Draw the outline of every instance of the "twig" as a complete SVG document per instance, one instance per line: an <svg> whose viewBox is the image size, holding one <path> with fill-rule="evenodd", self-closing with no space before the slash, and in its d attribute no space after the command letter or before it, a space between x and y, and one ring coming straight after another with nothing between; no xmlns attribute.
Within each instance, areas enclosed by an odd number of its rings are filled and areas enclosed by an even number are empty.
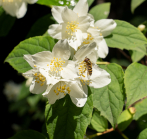
<svg viewBox="0 0 147 139"><path fill-rule="evenodd" d="M103 65L110 64L109 62L96 62L96 64L102 65L105 64Z"/></svg>
<svg viewBox="0 0 147 139"><path fill-rule="evenodd" d="M92 135L86 136L90 138L91 138L105 134L111 132L115 130L112 128L110 129L106 129L108 130L101 133L97 133Z"/></svg>
<svg viewBox="0 0 147 139"><path fill-rule="evenodd" d="M124 55L131 63L132 61L131 57L126 54L123 50L119 49L118 49L120 53Z"/></svg>
<svg viewBox="0 0 147 139"><path fill-rule="evenodd" d="M138 100L132 104L126 109L128 109L133 106L137 104L139 102L145 99L146 97L147 99L147 96L143 97L143 98Z"/></svg>
<svg viewBox="0 0 147 139"><path fill-rule="evenodd" d="M121 132L117 127L116 130L120 135L121 133L121 136L125 139L129 139L126 135Z"/></svg>

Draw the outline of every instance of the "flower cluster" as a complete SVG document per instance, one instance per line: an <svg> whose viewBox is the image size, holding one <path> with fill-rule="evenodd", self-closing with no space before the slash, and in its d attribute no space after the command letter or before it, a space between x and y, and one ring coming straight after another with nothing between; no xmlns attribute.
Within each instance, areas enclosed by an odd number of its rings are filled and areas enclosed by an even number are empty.
<svg viewBox="0 0 147 139"><path fill-rule="evenodd" d="M93 43L91 42L96 42L97 48L96 46L95 50L100 58L104 58L107 56L108 52L108 47L105 41L104 37L110 35L112 31L116 26L116 22L114 20L110 19L102 19L95 22L94 17L90 14L88 12L88 5L87 0L80 0L74 8L73 10L69 9L68 7L58 6L54 6L52 9L52 14L53 16L59 24L54 24L49 27L48 31L49 35L56 39L67 39L69 44L73 49L73 51L76 51L83 46L83 45Z"/></svg>
<svg viewBox="0 0 147 139"><path fill-rule="evenodd" d="M88 14L88 5L86 0L80 0L72 11L68 7L64 7L56 6L52 8L52 13L54 17L59 24L55 24L50 26L48 32L50 36L59 40L53 48L52 52L48 51L44 51L37 53L33 55L24 55L24 59L29 63L32 69L22 74L28 77L34 77L30 86L30 92L36 94L43 93L43 96L48 98L50 104L55 104L56 100L60 99L64 97L68 94L74 104L78 107L83 107L87 100L88 94L88 90L87 85L94 88L100 88L108 85L111 81L110 75L104 70L100 68L96 64L96 62L99 57L104 58L108 53L108 48L106 43L103 37L109 35L114 28L116 27L116 23L110 19L106 19L100 20L94 23L94 19L92 15Z"/></svg>

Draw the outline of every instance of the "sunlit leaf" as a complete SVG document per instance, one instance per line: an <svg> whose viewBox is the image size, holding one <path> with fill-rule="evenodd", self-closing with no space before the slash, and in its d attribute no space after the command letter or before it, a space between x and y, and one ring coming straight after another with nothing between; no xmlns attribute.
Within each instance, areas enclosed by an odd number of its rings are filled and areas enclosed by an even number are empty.
<svg viewBox="0 0 147 139"><path fill-rule="evenodd" d="M121 131L125 130L130 124L131 123L133 119L133 115L128 111L130 110L124 110L119 117L117 122L118 126L118 129Z"/></svg>
<svg viewBox="0 0 147 139"><path fill-rule="evenodd" d="M106 131L107 128L108 130L108 123L106 119L102 116L101 116L99 111L95 110L94 109L93 115L91 121L90 127L92 127L92 129L96 130L98 132L102 132Z"/></svg>
<svg viewBox="0 0 147 139"><path fill-rule="evenodd" d="M94 16L95 21L102 19L104 19L108 17L110 10L110 3L104 3L97 5L92 8L92 9L88 12Z"/></svg>
<svg viewBox="0 0 147 139"><path fill-rule="evenodd" d="M131 10L133 14L134 12L134 10L146 0L131 0Z"/></svg>
<svg viewBox="0 0 147 139"><path fill-rule="evenodd" d="M129 23L125 22L126 21L115 20L117 24L116 28L113 30L112 35L107 36L105 39L109 47L122 49L131 50L135 50L140 52L143 53L144 56L146 53L145 49L146 49L147 40L145 36L144 36L142 32L141 32L135 27Z"/></svg>
<svg viewBox="0 0 147 139"><path fill-rule="evenodd" d="M122 110L123 106L123 95L124 95L122 90L123 84L123 75L121 67L116 64L108 64L110 65L100 66L100 67L104 69L110 74L111 78L111 83L108 85L102 88L98 88L98 89L91 88L93 95L93 99L94 107L98 109L99 110L101 115L105 117L111 124L114 128L115 126L118 118Z"/></svg>
<svg viewBox="0 0 147 139"><path fill-rule="evenodd" d="M23 41L15 47L12 51L8 56L5 61L6 62L8 62L13 68L17 70L17 71L22 73L27 71L31 69L30 65L26 62L27 61L23 59L24 54L33 54L43 51L51 51L54 45L55 44L54 39L50 38L52 37L46 36L40 36L38 37L34 37Z"/></svg>
<svg viewBox="0 0 147 139"><path fill-rule="evenodd" d="M141 64L137 63L134 63L130 65L125 72L124 81L126 90L127 100L126 108L127 108L132 104L138 100L146 96L147 96L147 84L146 86L147 78L147 67Z"/></svg>
<svg viewBox="0 0 147 139"><path fill-rule="evenodd" d="M147 139L147 128L143 130L139 135L137 139Z"/></svg>
<svg viewBox="0 0 147 139"><path fill-rule="evenodd" d="M141 102L139 102L135 105L136 111L136 112L133 118L135 120L137 120L142 116L147 114L147 99L142 100Z"/></svg>

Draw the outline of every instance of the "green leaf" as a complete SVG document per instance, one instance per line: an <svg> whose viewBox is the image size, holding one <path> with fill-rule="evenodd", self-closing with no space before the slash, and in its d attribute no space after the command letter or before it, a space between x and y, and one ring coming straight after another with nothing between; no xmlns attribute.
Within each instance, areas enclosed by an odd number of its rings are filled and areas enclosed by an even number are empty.
<svg viewBox="0 0 147 139"><path fill-rule="evenodd" d="M55 5L53 6L65 6L65 5L69 6L71 2L68 0L38 0L37 3L37 4L49 6Z"/></svg>
<svg viewBox="0 0 147 139"><path fill-rule="evenodd" d="M47 130L49 135L50 139L83 139L87 127L90 122L92 115L93 108L92 95L90 89L89 90L89 95L86 104L82 108L74 106L76 105L74 104L73 104L68 94L67 96L66 94L65 98L61 99L56 101L56 103L52 105L48 104L47 105L45 110L45 114Z"/></svg>
<svg viewBox="0 0 147 139"><path fill-rule="evenodd" d="M103 70L104 69L110 74L111 78L111 83L108 85L102 88L98 88L98 89L91 88L93 93L93 99L94 107L98 109L101 113L101 115L105 117L111 124L114 127L114 129L117 122L118 117L120 114L122 110L123 106L123 94L122 96L123 90L123 72L121 68L121 67L116 64L108 64L110 65L100 66Z"/></svg>
<svg viewBox="0 0 147 139"><path fill-rule="evenodd" d="M30 33L28 33L26 38L37 36L43 35L48 29L49 25L56 23L55 22L55 21L51 14L48 14L44 16L37 20L31 28L29 32Z"/></svg>
<svg viewBox="0 0 147 139"><path fill-rule="evenodd" d="M102 19L106 19L108 17L110 10L110 4L112 3L103 3L98 5L97 5L92 8L92 9L88 12L94 16L95 21Z"/></svg>
<svg viewBox="0 0 147 139"><path fill-rule="evenodd" d="M139 52L135 50L133 52L132 50L131 58L133 62L137 62L141 60L145 55L145 53ZM146 52L146 50L144 46L145 51L143 52Z"/></svg>
<svg viewBox="0 0 147 139"><path fill-rule="evenodd" d="M87 0L89 8L91 6L94 1L95 0Z"/></svg>
<svg viewBox="0 0 147 139"><path fill-rule="evenodd" d="M134 10L146 0L132 0L131 3L131 10L133 14L134 12Z"/></svg>
<svg viewBox="0 0 147 139"><path fill-rule="evenodd" d="M125 72L124 81L126 90L127 100L126 108L127 108L132 104L138 100L146 96L147 96L147 88L146 84L147 80L147 67L138 63L134 63L130 65Z"/></svg>
<svg viewBox="0 0 147 139"><path fill-rule="evenodd" d="M136 111L136 112L133 118L135 120L137 120L144 115L146 115L147 113L147 99L142 100L141 102L139 102L135 105Z"/></svg>
<svg viewBox="0 0 147 139"><path fill-rule="evenodd" d="M137 139L147 139L147 128L143 130L139 135Z"/></svg>
<svg viewBox="0 0 147 139"><path fill-rule="evenodd" d="M89 126L93 127L91 128L97 131L98 132L102 132L106 131L107 128L108 130L108 123L106 119L102 116L101 116L99 111L95 110L94 109L93 115L91 121L91 125Z"/></svg>
<svg viewBox="0 0 147 139"><path fill-rule="evenodd" d="M40 36L36 37L30 38L19 43L12 51L5 60L5 62L7 62L15 69L19 72L23 73L31 69L30 65L23 59L24 54L32 54L30 55L43 51L51 51L54 45L55 44L54 39L50 38L52 37L46 36Z"/></svg>
<svg viewBox="0 0 147 139"><path fill-rule="evenodd" d="M117 122L118 126L118 129L121 131L125 130L130 124L131 123L133 119L133 115L128 111L130 110L124 110L119 117Z"/></svg>
<svg viewBox="0 0 147 139"><path fill-rule="evenodd" d="M107 36L105 39L107 43L108 46L114 48L124 49L129 50L134 50L144 53L145 56L146 52L147 51L144 51L146 46L144 45L147 44L147 40L143 34L143 33L138 30L138 29L129 23L125 22L126 21L115 20L117 24L116 28L113 30L112 35Z"/></svg>
<svg viewBox="0 0 147 139"><path fill-rule="evenodd" d="M44 135L36 131L32 130L25 130L21 131L15 134L13 137L9 138L10 139L47 139Z"/></svg>
<svg viewBox="0 0 147 139"><path fill-rule="evenodd" d="M7 15L1 6L0 9L0 37L3 37L7 35L12 27L16 19L17 18L10 16L8 13Z"/></svg>

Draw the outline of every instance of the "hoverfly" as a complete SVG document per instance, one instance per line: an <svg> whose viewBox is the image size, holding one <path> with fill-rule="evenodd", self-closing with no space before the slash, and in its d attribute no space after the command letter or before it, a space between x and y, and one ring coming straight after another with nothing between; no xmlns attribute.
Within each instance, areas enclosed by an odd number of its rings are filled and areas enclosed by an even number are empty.
<svg viewBox="0 0 147 139"><path fill-rule="evenodd" d="M87 75L90 75L91 77L92 73L92 64L89 58L85 57L84 62L86 63L87 71Z"/></svg>

